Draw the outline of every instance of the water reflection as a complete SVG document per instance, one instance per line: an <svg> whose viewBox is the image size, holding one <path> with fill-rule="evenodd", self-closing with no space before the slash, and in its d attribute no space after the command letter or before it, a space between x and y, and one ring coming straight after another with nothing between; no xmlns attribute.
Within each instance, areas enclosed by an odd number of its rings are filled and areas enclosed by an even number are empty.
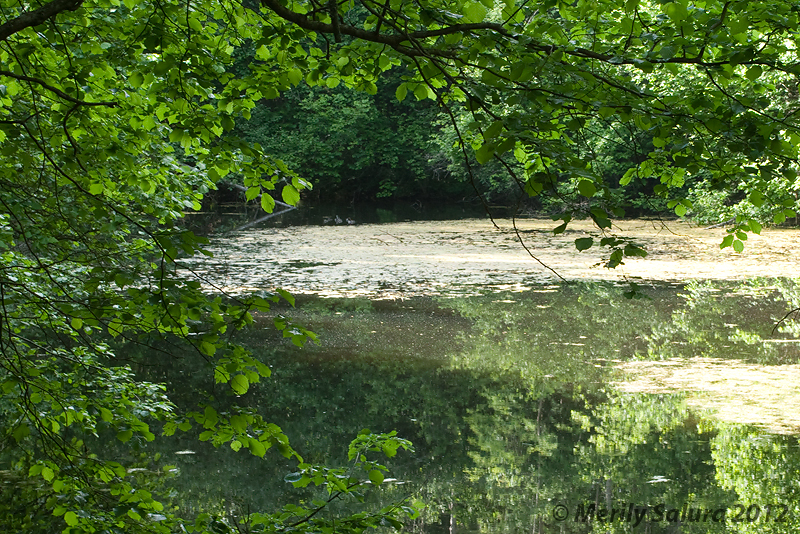
<svg viewBox="0 0 800 534"><path fill-rule="evenodd" d="M648 287L651 300L626 300L618 287L604 282L542 287L537 291L446 299L391 301L302 299L290 314L319 333L321 344L299 350L263 329L246 341L273 370L273 377L237 399L215 390L218 404L245 403L281 427L309 462L345 463L345 445L362 427L381 432L393 430L414 442L416 452L396 457L389 466L396 482L370 498L389 501L411 494L428 504L420 518L406 527L412 532L632 532L684 532L791 532L798 527L800 452L796 436L800 414L796 382L749 384L745 399L738 398L746 369L772 377L794 368L798 359L797 324L791 320L775 328L776 323L800 301L800 284L790 280L760 280L745 282ZM314 494L281 482L293 466L272 454L266 461L229 451L218 451L187 436L176 439L171 450L162 451L182 470L177 480L176 504L186 509L213 508L238 514L247 509L269 509ZM197 392L212 389L202 374L176 376L168 361L148 362L139 369L151 379L175 383L178 404L196 402ZM706 380L715 367L739 372ZM567 520L557 521L557 504L567 508ZM716 512L727 506L727 520Z"/></svg>

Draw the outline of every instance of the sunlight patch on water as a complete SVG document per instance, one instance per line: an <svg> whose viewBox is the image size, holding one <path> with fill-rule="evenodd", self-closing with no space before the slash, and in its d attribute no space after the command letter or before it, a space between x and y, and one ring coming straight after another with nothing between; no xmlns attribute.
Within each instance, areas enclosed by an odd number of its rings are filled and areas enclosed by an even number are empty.
<svg viewBox="0 0 800 534"><path fill-rule="evenodd" d="M496 230L487 219L452 220L347 226L310 226L253 230L213 239L208 248L214 258L195 258L183 264L194 271L211 292L222 288L233 294L280 288L296 293L335 297L401 298L415 296L466 296L506 291L523 292L558 281L555 274L540 264L538 259L567 280L605 280L623 282L633 279L680 281L691 279L738 279L756 276L785 276L796 272L797 265L790 251L800 243L800 231L764 230L761 236L752 236L743 254L718 249L725 230L704 230L679 221L669 222L669 229L652 221L635 220L619 222L612 232L635 240L650 252L649 257L630 259L612 271L599 266L610 252L596 247L577 253L573 240L583 237L602 237L590 221L574 221L566 233L556 236L551 233L554 223L548 219L527 219L516 222L524 241L537 259L532 258L520 245L509 220L497 220L502 229Z"/></svg>
<svg viewBox="0 0 800 534"><path fill-rule="evenodd" d="M686 393L689 406L712 412L716 418L732 423L757 425L773 433L800 434L800 365L777 365L767 366L720 358L702 358L680 359L675 358L661 361L633 361L617 365L626 375L626 381L615 383L619 390L631 393Z"/></svg>

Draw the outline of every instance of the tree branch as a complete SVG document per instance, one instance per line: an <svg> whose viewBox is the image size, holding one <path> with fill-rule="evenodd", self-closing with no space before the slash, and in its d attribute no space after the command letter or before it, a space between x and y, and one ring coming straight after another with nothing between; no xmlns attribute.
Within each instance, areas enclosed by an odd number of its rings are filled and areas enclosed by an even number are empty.
<svg viewBox="0 0 800 534"><path fill-rule="evenodd" d="M336 0L329 0L329 8L330 14L334 37L336 43L341 43L340 22L339 24L338 8Z"/></svg>
<svg viewBox="0 0 800 534"><path fill-rule="evenodd" d="M0 42L6 40L12 35L27 28L39 25L56 15L64 11L74 11L81 5L83 0L54 0L32 11L26 12L0 26Z"/></svg>
<svg viewBox="0 0 800 534"><path fill-rule="evenodd" d="M261 4L274 12L280 17L304 29L325 34L335 34L347 35L364 41L388 45L409 57L426 56L434 56L454 58L455 52L441 49L414 47L411 41L460 33L487 30L511 39L516 39L517 35L499 23L488 22L467 24L456 24L437 29L394 34L382 34L375 31L369 31L353 26L339 24L337 29L334 24L313 20L306 15L295 12L281 5L280 0L261 0ZM543 44L534 41L529 44L529 48L548 54L559 50L569 56L596 60L615 65L639 65L644 60L637 58L623 58L617 55L599 53L582 47L573 48ZM703 61L703 51L695 57L652 58L646 61L655 65L664 64L681 64L705 67L714 67L730 64L730 61L721 60L715 61ZM773 60L751 60L740 63L744 65L763 65L786 72L790 71L790 66L783 65ZM382 14L378 19L378 28L386 20ZM370 10L373 14L377 15L376 11ZM386 6L378 4L382 9Z"/></svg>
<svg viewBox="0 0 800 534"><path fill-rule="evenodd" d="M491 30L510 37L511 33L498 23L475 23L473 24L460 24L434 30L413 32L397 35L381 34L348 25L338 24L338 32L342 35L347 35L365 41L388 45L404 54L411 56L419 56L427 54L401 43L407 43L411 40L448 35L456 33L480 30ZM307 30L335 35L337 31L334 25L310 19L306 15L297 13L281 5L279 0L261 0L262 5L268 8L285 20ZM447 51L441 50L428 51L435 55L448 56Z"/></svg>
<svg viewBox="0 0 800 534"><path fill-rule="evenodd" d="M654 65L669 64L675 64L694 65L704 67L718 67L732 64L731 60L703 61L704 47L696 57L674 57L666 59L659 59L655 58L644 60L638 58L630 59L625 59L615 55L598 53L584 48L569 48L561 46L546 45L534 42L528 46L535 50L549 54L561 50L565 55L595 60L614 65L630 65L637 66L646 61ZM737 63L743 65L761 65L792 74L791 67L798 63L788 65L782 64L775 60L760 60L754 59Z"/></svg>
<svg viewBox="0 0 800 534"><path fill-rule="evenodd" d="M5 76L17 79L17 80L31 82L39 85L63 99L78 105L115 107L119 104L115 102L89 102L78 99L48 84L44 81L37 78L17 74L7 71L0 70L0 76Z"/></svg>

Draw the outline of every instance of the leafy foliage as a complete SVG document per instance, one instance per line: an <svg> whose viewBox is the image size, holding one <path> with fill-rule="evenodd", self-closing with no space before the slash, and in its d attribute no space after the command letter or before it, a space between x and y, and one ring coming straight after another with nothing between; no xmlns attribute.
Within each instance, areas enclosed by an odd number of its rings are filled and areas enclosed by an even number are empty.
<svg viewBox="0 0 800 534"><path fill-rule="evenodd" d="M437 109L429 102L415 102L411 98L399 103L395 97L395 89L400 82L399 76L389 72L385 79L378 82L378 92L372 96L341 85L308 87L304 82L278 98L254 108L251 120L236 126L245 139L258 143L269 153L279 157L315 185L313 194L318 199L370 199L414 197L439 198L468 193L472 188L449 177L441 161L440 149L433 138L439 135L436 125Z"/></svg>
<svg viewBox="0 0 800 534"><path fill-rule="evenodd" d="M539 4L460 1L318 3L263 0L260 4L217 1L52 0L48 2L3 3L0 36L0 335L4 460L17 478L34 481L24 492L40 512L26 513L9 528L75 531L168 531L179 521L166 512L143 478L129 475L123 463L103 458L94 441L111 437L132 446L156 439L151 424L162 424L167 434L202 426L200 439L263 456L270 447L303 464L281 429L252 413L217 411L213 399L178 414L161 386L136 379L118 345L162 338L190 345L205 359L210 376L231 395L245 395L269 370L231 338L280 298L280 293L237 299L208 296L201 280L182 266L182 258L203 252L203 239L181 228L182 211L198 209L203 195L224 178L237 178L268 212L279 198L293 205L310 184L260 145L232 136L237 121L250 119L257 105L301 84L332 89L340 84L375 95L381 75L400 64L408 70L394 92L397 99L434 100L446 111L470 176L473 163L501 165L528 196L557 195L567 187L580 202L561 217L564 223L583 213L605 231L622 212L583 138L599 124L619 138L644 132L653 144L619 179L620 187L646 179L658 180L652 194L670 197L668 206L679 216L693 208L680 189L702 171L711 185L740 192L752 206L772 209L775 223L795 215L795 163L799 141L795 111L771 96L779 85L790 93L797 73L798 6L795 1L659 2L608 0L570 3L548 0ZM414 511L394 509L352 517L351 531L361 530ZM741 250L747 232L758 232L760 221L740 219L726 244ZM610 266L641 250L623 239L611 238ZM274 324L298 345L314 335L280 317ZM237 49L253 49L254 59L246 72L236 74ZM194 531L223 528L201 516ZM380 464L366 464L370 481L377 483ZM771 190L778 176L787 182Z"/></svg>

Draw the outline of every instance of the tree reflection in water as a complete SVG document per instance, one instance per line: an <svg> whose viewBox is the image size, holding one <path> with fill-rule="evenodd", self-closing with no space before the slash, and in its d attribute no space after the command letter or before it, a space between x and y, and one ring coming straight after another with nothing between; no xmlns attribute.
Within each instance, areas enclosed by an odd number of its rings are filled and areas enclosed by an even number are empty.
<svg viewBox="0 0 800 534"><path fill-rule="evenodd" d="M790 280L762 280L753 282L650 287L650 300L626 300L617 286L601 283L585 283L521 293L438 300L373 301L305 299L296 310L285 311L320 334L320 345L298 350L264 330L249 342L273 369L273 379L256 385L243 397L218 400L223 403L245 403L282 428L308 461L346 462L344 446L362 427L383 432L394 430L414 443L416 452L392 459L389 489L366 498L390 501L411 494L428 504L421 517L406 528L414 532L630 532L634 521L575 522L577 505L607 508L663 504L667 508L715 509L740 503L761 507L758 521L690 521L686 513L680 523L641 521L642 532L789 532L797 528L800 450L792 428L770 433L770 421L760 421L762 427L742 425L697 405L698 391L623 392L621 365L638 359L659 362L676 358L725 358L766 368L797 363L797 324L789 321L772 333L777 321L800 301L800 285ZM176 437L173 449L159 451L182 471L176 482L176 505L191 509L199 504L236 514L250 507L267 509L292 500L287 493L314 499L313 490L299 490L281 481L292 468L274 455L264 460L198 446L191 436ZM211 387L195 377L175 376L168 360L144 361L138 370L149 379L180 383L184 401ZM560 524L552 517L555 504L566 504L571 515ZM777 505L788 505L787 521L775 523ZM195 448L194 455L173 455L189 447ZM763 342L777 336L785 343ZM774 507L767 521L766 506Z"/></svg>

